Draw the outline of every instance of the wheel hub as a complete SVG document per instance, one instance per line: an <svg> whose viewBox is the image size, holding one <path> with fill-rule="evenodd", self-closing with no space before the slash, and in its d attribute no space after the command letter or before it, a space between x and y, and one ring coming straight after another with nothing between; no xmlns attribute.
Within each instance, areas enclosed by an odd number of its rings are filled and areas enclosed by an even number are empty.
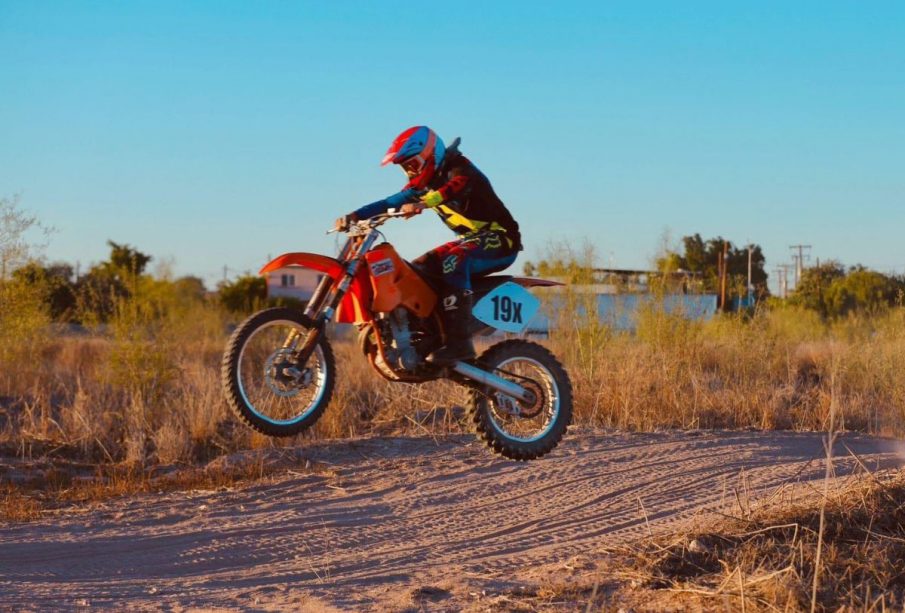
<svg viewBox="0 0 905 613"><path fill-rule="evenodd" d="M541 386L532 380L526 380L518 382L526 391L527 402L519 401L511 396L500 392L494 393L494 398L497 405L501 410L510 415L528 419L535 417L540 413L543 407L544 394Z"/></svg>
<svg viewBox="0 0 905 613"><path fill-rule="evenodd" d="M271 392L280 397L292 397L310 385L313 379L313 374L310 368L299 369L293 360L293 352L288 349L280 349L269 356L265 364L264 373L266 382Z"/></svg>

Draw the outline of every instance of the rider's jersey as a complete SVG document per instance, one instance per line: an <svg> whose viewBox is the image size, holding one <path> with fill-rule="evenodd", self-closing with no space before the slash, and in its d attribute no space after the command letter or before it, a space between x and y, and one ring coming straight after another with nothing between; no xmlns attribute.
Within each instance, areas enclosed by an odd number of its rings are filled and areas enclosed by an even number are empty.
<svg viewBox="0 0 905 613"><path fill-rule="evenodd" d="M483 231L494 231L503 235L509 251L514 252L522 249L519 226L493 189L487 177L463 155L455 151L450 152L428 185L429 189L438 191L443 197L443 203L433 208L448 227L461 236ZM407 185L403 190L384 199L361 207L354 214L360 219L366 219L400 206L418 201L422 192Z"/></svg>

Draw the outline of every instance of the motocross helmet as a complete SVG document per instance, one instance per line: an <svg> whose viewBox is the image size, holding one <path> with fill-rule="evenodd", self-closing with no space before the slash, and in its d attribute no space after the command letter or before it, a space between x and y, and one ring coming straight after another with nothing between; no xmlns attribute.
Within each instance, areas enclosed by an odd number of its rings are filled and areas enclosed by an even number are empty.
<svg viewBox="0 0 905 613"><path fill-rule="evenodd" d="M391 163L398 164L402 167L409 179L408 188L424 189L442 163L446 149L442 140L433 130L426 126L414 126L402 132L393 142L387 151L380 165L386 165Z"/></svg>

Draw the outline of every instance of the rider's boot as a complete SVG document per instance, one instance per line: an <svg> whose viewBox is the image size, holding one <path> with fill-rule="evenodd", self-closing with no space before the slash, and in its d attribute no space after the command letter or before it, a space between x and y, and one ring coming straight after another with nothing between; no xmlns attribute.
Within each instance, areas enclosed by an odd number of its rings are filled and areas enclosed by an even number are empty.
<svg viewBox="0 0 905 613"><path fill-rule="evenodd" d="M472 292L468 290L455 290L443 297L440 307L440 313L446 335L446 344L433 352L426 358L429 363L436 365L449 365L461 360L473 359L476 355L468 330L473 304Z"/></svg>

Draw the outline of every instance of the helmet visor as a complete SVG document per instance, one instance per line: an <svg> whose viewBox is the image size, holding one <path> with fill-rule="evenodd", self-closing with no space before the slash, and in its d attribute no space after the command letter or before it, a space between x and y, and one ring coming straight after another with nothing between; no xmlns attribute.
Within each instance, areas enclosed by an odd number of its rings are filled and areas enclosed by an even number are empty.
<svg viewBox="0 0 905 613"><path fill-rule="evenodd" d="M424 167L424 162L419 154L411 157L399 164L409 178L414 178L420 174Z"/></svg>

